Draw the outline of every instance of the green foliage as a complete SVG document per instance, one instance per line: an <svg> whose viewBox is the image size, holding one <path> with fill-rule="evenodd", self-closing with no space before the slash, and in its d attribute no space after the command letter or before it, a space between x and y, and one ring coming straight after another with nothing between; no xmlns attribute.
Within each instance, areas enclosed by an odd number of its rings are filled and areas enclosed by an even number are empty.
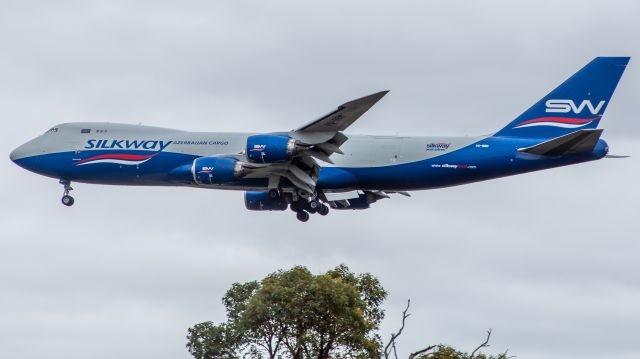
<svg viewBox="0 0 640 359"><path fill-rule="evenodd" d="M335 358L380 358L380 337L375 333L384 317L384 312L381 305L387 294L376 278L369 274L354 275L344 264L324 274L314 275L306 268L300 266L270 274L261 281L233 285L222 299L227 313L227 322L216 326L209 322L198 324L189 330L187 348L196 359L227 358L316 358L320 359Z"/></svg>
<svg viewBox="0 0 640 359"><path fill-rule="evenodd" d="M195 358L199 359L236 358L235 352L237 345L237 340L227 326L223 324L217 326L210 322L205 322L196 325L188 330L188 340L187 347L189 351Z"/></svg>
<svg viewBox="0 0 640 359"><path fill-rule="evenodd" d="M426 354L419 355L415 359L507 359L508 357L506 353L502 353L497 355L486 355L482 353L479 353L473 356L472 358L470 354L461 352L457 350L452 347L444 345L438 345L435 351L432 351Z"/></svg>
<svg viewBox="0 0 640 359"><path fill-rule="evenodd" d="M270 274L260 281L233 284L222 299L228 320L218 326L211 322L200 323L189 329L187 348L196 359L332 359L367 359L390 358L391 352L382 353L381 339L376 333L385 314L381 306L387 294L375 277L367 273L358 275L351 272L347 266L341 265L323 274L314 275L305 267L300 266ZM411 354L411 359L508 359L506 352L498 355L470 354L458 351L450 346L440 345L423 354ZM410 302L403 313L402 328L387 344L395 350L397 336L402 332ZM487 347L491 333L489 329L486 340L474 352Z"/></svg>

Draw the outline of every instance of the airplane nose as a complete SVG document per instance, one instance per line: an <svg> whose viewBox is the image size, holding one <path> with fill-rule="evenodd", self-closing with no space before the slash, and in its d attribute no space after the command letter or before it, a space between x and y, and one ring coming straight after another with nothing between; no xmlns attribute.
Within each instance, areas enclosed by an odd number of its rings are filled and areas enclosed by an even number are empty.
<svg viewBox="0 0 640 359"><path fill-rule="evenodd" d="M33 172L40 173L40 169L42 165L40 157L41 156L37 156L42 153L38 147L34 146L34 140L27 142L16 148L9 154L9 158L17 165L25 169Z"/></svg>
<svg viewBox="0 0 640 359"><path fill-rule="evenodd" d="M15 162L17 159L19 155L18 152L18 147L11 152L9 156L11 160L11 161Z"/></svg>
<svg viewBox="0 0 640 359"><path fill-rule="evenodd" d="M24 157L25 154L24 145L18 147L11 152L9 156L11 160L12 161L17 163L18 160Z"/></svg>

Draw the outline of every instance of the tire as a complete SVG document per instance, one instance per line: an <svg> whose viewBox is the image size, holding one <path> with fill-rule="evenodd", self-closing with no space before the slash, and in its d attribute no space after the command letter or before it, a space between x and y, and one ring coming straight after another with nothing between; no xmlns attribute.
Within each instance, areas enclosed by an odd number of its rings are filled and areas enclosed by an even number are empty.
<svg viewBox="0 0 640 359"><path fill-rule="evenodd" d="M63 205L68 206L72 206L74 203L74 198L68 195L66 195L62 197L61 201Z"/></svg>
<svg viewBox="0 0 640 359"><path fill-rule="evenodd" d="M319 214L323 216L326 216L329 212L329 207L323 204L319 207L318 212Z"/></svg>
<svg viewBox="0 0 640 359"><path fill-rule="evenodd" d="M302 222L307 222L309 219L309 213L308 213L304 211L298 211L296 215L297 219Z"/></svg>
<svg viewBox="0 0 640 359"><path fill-rule="evenodd" d="M307 207L306 209L310 212L312 213L316 213L319 209L321 207L321 203L315 200L312 200L308 202Z"/></svg>

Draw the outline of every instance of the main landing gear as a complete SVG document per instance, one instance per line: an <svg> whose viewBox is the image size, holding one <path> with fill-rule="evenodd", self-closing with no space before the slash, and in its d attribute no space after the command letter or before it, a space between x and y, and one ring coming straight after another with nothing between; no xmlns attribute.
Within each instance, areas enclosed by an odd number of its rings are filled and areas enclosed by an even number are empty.
<svg viewBox="0 0 640 359"><path fill-rule="evenodd" d="M298 196L298 198L290 203L290 209L296 213L296 218L302 222L305 222L309 220L311 214L317 213L325 217L329 212L329 208L326 204L321 203L317 197L312 197L308 196Z"/></svg>
<svg viewBox="0 0 640 359"><path fill-rule="evenodd" d="M309 220L310 216L311 215L307 212L303 210L297 211L296 218L302 222L305 222Z"/></svg>
<svg viewBox="0 0 640 359"><path fill-rule="evenodd" d="M71 182L67 180L63 179L60 179L59 183L63 185L64 187L64 191L63 195L61 199L62 204L66 206L72 206L74 203L74 199L73 197L69 195L69 192L74 189L71 186Z"/></svg>

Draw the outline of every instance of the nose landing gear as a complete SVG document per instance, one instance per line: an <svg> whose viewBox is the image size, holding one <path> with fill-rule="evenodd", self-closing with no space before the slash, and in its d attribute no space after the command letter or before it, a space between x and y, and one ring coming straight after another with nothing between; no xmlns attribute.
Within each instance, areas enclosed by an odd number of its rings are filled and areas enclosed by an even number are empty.
<svg viewBox="0 0 640 359"><path fill-rule="evenodd" d="M71 182L67 180L63 179L60 179L59 183L63 185L64 187L64 191L63 195L61 199L62 204L66 206L72 206L74 203L74 199L73 197L69 195L69 192L74 189L71 186Z"/></svg>

